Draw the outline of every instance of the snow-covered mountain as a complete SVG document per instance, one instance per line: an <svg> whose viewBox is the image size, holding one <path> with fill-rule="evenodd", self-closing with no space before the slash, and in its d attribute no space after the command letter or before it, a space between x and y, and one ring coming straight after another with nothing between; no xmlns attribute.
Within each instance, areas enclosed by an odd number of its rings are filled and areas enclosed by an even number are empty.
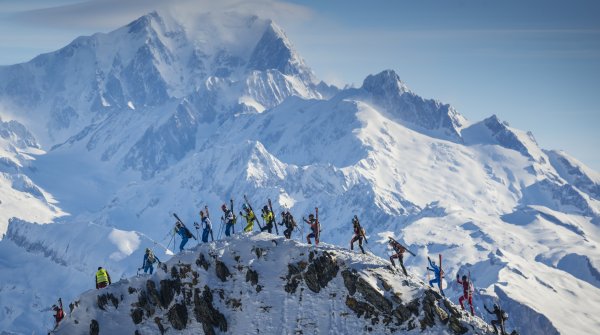
<svg viewBox="0 0 600 335"><path fill-rule="evenodd" d="M121 280L102 290L89 290L75 300L65 319L56 330L56 334L173 334L177 333L286 334L328 333L343 334L362 333L383 334L401 333L428 334L492 334L489 327L479 317L473 317L429 288L418 278L406 277L397 270L392 270L388 263L377 257L361 255L335 246L323 245L316 249L305 244L264 233L255 233L251 236L238 235L231 239L212 242L174 257L152 275L142 275Z"/></svg>
<svg viewBox="0 0 600 335"><path fill-rule="evenodd" d="M470 272L479 289L475 301L480 313L483 303L499 302L510 314L509 326L525 334L588 334L600 327L600 317L591 312L600 308L600 197L600 175L563 152L542 150L531 134L513 128L495 116L479 122L469 122L451 106L416 95L391 69L367 77L360 88L338 89L318 81L278 25L268 20L234 14L203 14L191 24L156 11L110 33L78 38L62 50L38 56L28 63L0 67L0 89L2 157L2 208L13 203L12 209L1 212L0 232L7 232L0 244L0 294L1 308L0 329L20 333L41 332L52 324L48 307L60 296L67 302L92 285L95 269L102 264L116 279L131 277L140 265L143 249L153 245L161 259L170 257L173 211L189 224L198 220L197 211L208 204L215 224L215 237L219 237L219 206L232 198L237 212L246 193L256 209L272 198L276 212L288 207L298 220L319 206L324 241L345 247L352 236L350 219L357 214L373 242L393 235L418 254L405 262L413 272L425 275L427 255L443 254L447 274ZM386 244L372 242L367 246L374 254L386 257ZM449 297L456 299L460 293L457 286L450 286ZM308 229L304 227L294 238L303 241Z"/></svg>

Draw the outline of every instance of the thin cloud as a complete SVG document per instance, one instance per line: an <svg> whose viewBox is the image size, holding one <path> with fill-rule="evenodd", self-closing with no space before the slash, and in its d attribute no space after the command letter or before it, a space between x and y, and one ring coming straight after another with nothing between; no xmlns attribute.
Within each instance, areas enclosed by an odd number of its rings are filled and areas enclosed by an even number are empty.
<svg viewBox="0 0 600 335"><path fill-rule="evenodd" d="M24 11L14 14L13 19L25 23L45 26L53 28L70 29L90 29L103 30L116 28L152 11L168 11L180 16L191 16L208 12L234 12L242 14L250 14L272 19L281 22L305 20L311 17L312 13L307 7L275 0L222 0L217 2L209 0L173 0L169 1L159 0L91 0L83 2Z"/></svg>

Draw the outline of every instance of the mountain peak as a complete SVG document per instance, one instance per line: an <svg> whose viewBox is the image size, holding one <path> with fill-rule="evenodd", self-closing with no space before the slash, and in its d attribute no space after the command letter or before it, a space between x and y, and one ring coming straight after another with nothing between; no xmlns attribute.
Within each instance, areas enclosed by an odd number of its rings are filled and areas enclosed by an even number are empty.
<svg viewBox="0 0 600 335"><path fill-rule="evenodd" d="M251 55L247 66L248 70L255 70L264 71L274 69L279 71L284 74L291 75L298 75L302 78L312 80L312 74L310 70L295 50L291 43L281 28L270 20L262 36L258 42Z"/></svg>
<svg viewBox="0 0 600 335"><path fill-rule="evenodd" d="M368 75L363 82L362 90L363 89L375 95L384 95L388 93L396 92L400 94L404 93L409 92L408 88L400 79L397 73L393 70L388 69L374 75Z"/></svg>

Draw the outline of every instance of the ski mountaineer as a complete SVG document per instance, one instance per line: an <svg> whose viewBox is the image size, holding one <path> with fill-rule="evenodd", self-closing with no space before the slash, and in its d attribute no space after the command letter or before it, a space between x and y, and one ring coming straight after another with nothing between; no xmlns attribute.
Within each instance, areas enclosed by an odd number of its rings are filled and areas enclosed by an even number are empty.
<svg viewBox="0 0 600 335"><path fill-rule="evenodd" d="M98 267L98 271L96 273L96 289L104 288L105 287L111 284L111 281L110 276L107 271L103 268L102 267Z"/></svg>
<svg viewBox="0 0 600 335"><path fill-rule="evenodd" d="M211 221L208 216L205 215L204 211L201 210L199 213L201 218L202 232L202 242L207 243L209 235L212 231L212 225Z"/></svg>
<svg viewBox="0 0 600 335"><path fill-rule="evenodd" d="M226 204L222 204L221 208L224 214L221 218L221 221L226 225L225 230L225 235L229 237L231 234L231 230L235 222L234 221L234 215L232 211L233 210L227 209L227 208Z"/></svg>
<svg viewBox="0 0 600 335"><path fill-rule="evenodd" d="M309 218L307 221L303 216L303 221L310 225L311 231L313 231L306 236L307 242L308 244L312 244L310 239L313 238L315 239L315 244L319 245L317 244L319 243L318 232L318 223L314 215L311 213L310 215L309 213Z"/></svg>
<svg viewBox="0 0 600 335"><path fill-rule="evenodd" d="M352 219L354 235L350 242L350 249L353 250L353 243L358 240L359 247L362 253L365 254L362 244L364 233L356 215L355 215L353 219Z"/></svg>
<svg viewBox="0 0 600 335"><path fill-rule="evenodd" d="M459 274L457 274L456 277L457 282L463 286L463 294L464 295L459 298L459 302L461 306L462 309L465 310L463 303L465 299L467 300L470 306L471 315L474 316L474 312L472 300L472 292L473 294L472 284L470 280L468 279L466 275L462 275L462 281L459 277Z"/></svg>
<svg viewBox="0 0 600 335"><path fill-rule="evenodd" d="M265 226L261 228L261 232L266 230L270 233L272 233L272 231L274 224L274 214L270 211L268 206L266 205L262 208L262 212L261 216L265 222Z"/></svg>
<svg viewBox="0 0 600 335"><path fill-rule="evenodd" d="M194 237L193 235L181 222L177 221L175 224L174 232L180 235L182 239L182 240L179 247L181 253L182 250L183 251L185 245L188 241L190 237Z"/></svg>
<svg viewBox="0 0 600 335"><path fill-rule="evenodd" d="M484 307L486 311L490 314L494 314L496 316L496 320L492 320L491 323L494 329L494 333L498 335L498 330L496 326L498 325L500 327L501 333L503 335L505 335L504 323L508 318L508 314L504 311L496 304L493 305L493 310L491 311L489 310L485 304L484 303Z"/></svg>
<svg viewBox="0 0 600 335"><path fill-rule="evenodd" d="M53 316L54 316L55 320L55 325L54 329L56 329L58 326L60 322L64 317L64 312L61 298L59 298L58 301L58 306L53 304L52 309L55 313Z"/></svg>
<svg viewBox="0 0 600 335"><path fill-rule="evenodd" d="M245 218L247 222L247 224L245 228L244 227L244 232L251 232L253 229L254 221L257 220L257 219L252 209L250 208L244 203L242 206L242 208L246 213L247 214L243 214L240 210L239 215Z"/></svg>
<svg viewBox="0 0 600 335"><path fill-rule="evenodd" d="M146 274L149 270L149 274L153 273L154 268L153 264L157 262L158 262L159 266L161 264L160 260L157 258L149 248L146 248L143 260L143 264L142 267L144 271Z"/></svg>
<svg viewBox="0 0 600 335"><path fill-rule="evenodd" d="M407 272L403 263L404 252L405 253L406 252L406 248L404 248L401 244L394 240L390 238L389 242L395 252L395 254L394 254L389 258L393 266L395 267L394 257L398 259L401 267L405 276L408 276Z"/></svg>
<svg viewBox="0 0 600 335"><path fill-rule="evenodd" d="M441 295L445 297L445 295L442 288L442 275L439 265L438 267L434 261L432 261L428 256L429 265L431 268L428 267L427 270L430 271L434 272L434 279L430 280L429 283L430 286L433 287L433 283L437 283L440 291Z"/></svg>
<svg viewBox="0 0 600 335"><path fill-rule="evenodd" d="M280 224L280 225L284 225L286 228L283 233L286 238L289 239L291 238L291 235L293 231L296 226L296 223L292 215L289 211L286 210L281 212L282 220Z"/></svg>

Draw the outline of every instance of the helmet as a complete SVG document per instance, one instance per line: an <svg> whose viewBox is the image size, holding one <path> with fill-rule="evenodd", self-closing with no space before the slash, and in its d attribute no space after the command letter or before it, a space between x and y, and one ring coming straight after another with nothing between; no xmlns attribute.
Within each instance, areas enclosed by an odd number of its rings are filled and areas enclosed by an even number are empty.
<svg viewBox="0 0 600 335"><path fill-rule="evenodd" d="M221 208L223 209L221 210L226 210L227 208L226 204L222 204Z"/></svg>
<svg viewBox="0 0 600 335"><path fill-rule="evenodd" d="M201 210L200 209L199 215L202 217L204 217L204 212Z"/></svg>
<svg viewBox="0 0 600 335"><path fill-rule="evenodd" d="M464 276L463 274L462 279L464 282L467 278L467 276L465 275Z"/></svg>
<svg viewBox="0 0 600 335"><path fill-rule="evenodd" d="M245 210L249 208L247 206L244 202L244 204L242 204L242 208Z"/></svg>
<svg viewBox="0 0 600 335"><path fill-rule="evenodd" d="M52 308L54 311L58 311L59 310L58 306L54 305L53 304Z"/></svg>
<svg viewBox="0 0 600 335"><path fill-rule="evenodd" d="M269 211L269 209L267 205L266 204L263 208L264 211Z"/></svg>
<svg viewBox="0 0 600 335"><path fill-rule="evenodd" d="M311 214L309 214L309 218L312 218L310 219L314 218L314 216L311 212Z"/></svg>
<svg viewBox="0 0 600 335"><path fill-rule="evenodd" d="M493 307L495 309L499 309L499 306L496 304L494 304Z"/></svg>
<svg viewBox="0 0 600 335"><path fill-rule="evenodd" d="M149 253L150 251L149 247L148 249L147 247L145 250L146 253Z"/></svg>
<svg viewBox="0 0 600 335"><path fill-rule="evenodd" d="M98 270L102 269L101 265L100 267L99 265Z"/></svg>

